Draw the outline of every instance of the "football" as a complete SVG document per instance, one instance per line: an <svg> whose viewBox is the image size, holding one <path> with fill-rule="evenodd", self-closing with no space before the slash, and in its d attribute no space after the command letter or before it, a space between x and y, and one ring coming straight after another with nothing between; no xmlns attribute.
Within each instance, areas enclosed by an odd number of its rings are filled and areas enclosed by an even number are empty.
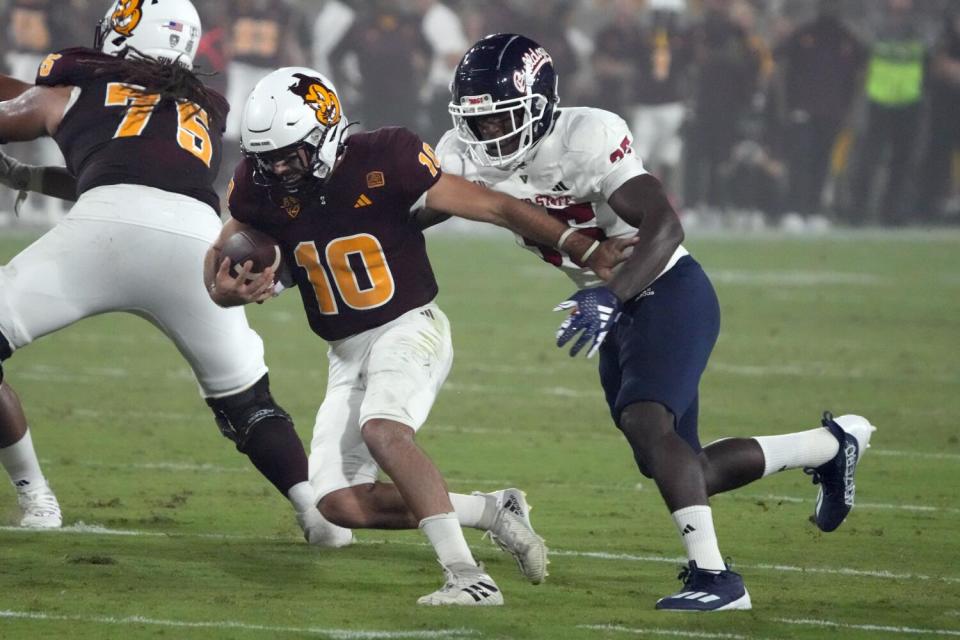
<svg viewBox="0 0 960 640"><path fill-rule="evenodd" d="M226 257L231 260L231 275L238 276L239 268L248 261L252 262L251 272L247 276L247 280L254 280L266 267L273 267L278 279L281 269L282 257L280 247L271 236L253 229L247 229L233 234L225 241L221 251L221 258Z"/></svg>

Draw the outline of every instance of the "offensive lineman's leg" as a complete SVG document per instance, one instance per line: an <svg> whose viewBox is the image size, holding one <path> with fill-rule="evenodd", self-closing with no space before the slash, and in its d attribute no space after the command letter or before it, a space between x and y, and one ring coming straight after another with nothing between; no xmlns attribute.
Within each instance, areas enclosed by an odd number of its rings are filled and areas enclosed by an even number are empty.
<svg viewBox="0 0 960 640"><path fill-rule="evenodd" d="M32 440L18 396L3 378L2 364L0 364L0 461L18 492L18 501L22 511L20 526L36 528L59 528L62 524L62 517L59 505L54 494L50 489L42 473L33 445Z"/></svg>
<svg viewBox="0 0 960 640"><path fill-rule="evenodd" d="M173 208L169 201L148 202L153 209L163 210L182 235L167 231L141 230L136 233L137 246L151 246L151 252L136 265L142 280L150 281L150 286L133 287L128 304L167 335L190 364L206 401L213 411L222 433L229 438L271 484L292 503L306 538L314 543L311 526L323 520L315 507L315 496L308 482L306 453L289 416L274 400L270 391L262 339L250 328L242 308L220 308L210 299L204 286L200 269L205 252L220 230L220 221L206 214L203 204L187 202ZM165 274L164 279L155 278L157 273Z"/></svg>
<svg viewBox="0 0 960 640"><path fill-rule="evenodd" d="M114 292L99 285L105 253L97 243L88 241L91 237L110 238L80 221L65 221L49 231L0 268L0 362L38 338L58 330L90 315L108 310L100 305L109 305ZM0 462L18 490L18 499L23 515L20 526L48 528L61 527L62 517L58 503L43 475L20 402L13 390L6 382L0 389ZM97 290L98 297L89 295L92 288Z"/></svg>

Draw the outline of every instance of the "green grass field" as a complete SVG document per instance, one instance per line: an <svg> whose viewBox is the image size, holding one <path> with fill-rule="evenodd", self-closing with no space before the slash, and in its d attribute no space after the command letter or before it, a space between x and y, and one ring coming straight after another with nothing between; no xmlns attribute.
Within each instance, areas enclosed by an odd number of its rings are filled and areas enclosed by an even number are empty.
<svg viewBox="0 0 960 640"><path fill-rule="evenodd" d="M549 309L571 291L564 277L501 238L430 237L430 249L441 286L440 302L453 323L456 365L419 439L457 492L522 486L535 506L533 521L552 549L551 577L540 587L523 583L511 560L471 530L467 539L505 592L506 607L487 610L419 609L414 600L439 586L441 575L431 550L417 532L360 531L356 546L331 552L306 546L287 505L217 431L184 363L160 334L139 319L118 315L90 319L30 346L5 364L9 379L22 395L46 474L58 493L67 525L61 532L25 532L15 528L18 512L12 487L0 495L0 638L603 638L871 638L960 637L960 301L960 233L940 231L902 235L871 233L828 238L694 237L686 243L712 277L720 295L724 327L701 391L701 438L781 433L815 427L822 410L866 415L879 429L858 473L858 506L838 532L823 535L809 521L816 489L800 470L784 473L712 500L722 549L745 576L754 610L706 617L655 613L654 600L675 590L682 547L654 486L636 471L629 450L610 422L599 387L595 360L570 359L551 340L560 316ZM296 419L302 439L308 440L325 385L325 345L307 329L297 296L288 294L248 312L266 342L274 394ZM9 235L0 242L0 262L6 262L29 238Z"/></svg>

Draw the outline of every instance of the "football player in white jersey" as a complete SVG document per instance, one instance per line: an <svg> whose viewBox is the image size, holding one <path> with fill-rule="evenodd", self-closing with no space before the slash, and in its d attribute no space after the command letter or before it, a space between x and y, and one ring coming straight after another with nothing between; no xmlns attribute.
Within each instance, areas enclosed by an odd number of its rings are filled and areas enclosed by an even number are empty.
<svg viewBox="0 0 960 640"><path fill-rule="evenodd" d="M853 506L854 470L874 428L862 416L824 416L821 428L786 435L723 439L702 448L697 433L698 385L719 331L719 306L710 280L682 244L684 231L658 180L647 172L632 146L632 134L619 115L593 108L558 108L557 76L548 52L528 38L513 34L497 34L480 39L463 57L452 83L453 99L449 106L455 125L436 146L444 170L544 207L574 230L602 238L635 236L634 252L607 283L561 250L518 238L519 243L569 275L579 290L556 308L572 311L557 333L558 347L580 334L570 351L572 357L588 345L588 357L599 351L601 381L613 420L627 438L641 473L654 479L679 531L688 559L682 591L658 600L657 609L710 611L751 608L751 602L740 575L728 569L719 550L708 497L789 468L805 468L821 486L814 519L823 531L833 531ZM421 224L432 224L439 219L424 211Z"/></svg>

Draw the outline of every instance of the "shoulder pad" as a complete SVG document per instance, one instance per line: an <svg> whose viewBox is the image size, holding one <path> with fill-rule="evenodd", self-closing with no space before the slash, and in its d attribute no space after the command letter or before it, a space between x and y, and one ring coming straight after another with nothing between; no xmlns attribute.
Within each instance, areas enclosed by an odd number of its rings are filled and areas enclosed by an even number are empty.
<svg viewBox="0 0 960 640"><path fill-rule="evenodd" d="M97 63L106 59L115 60L115 58L89 48L72 48L49 54L43 61L38 70L35 84L41 86L54 86L65 85L78 86L88 82L95 77L99 67Z"/></svg>
<svg viewBox="0 0 960 640"><path fill-rule="evenodd" d="M619 116L611 112L600 109L588 108L576 108L563 111L568 119L562 133L564 145L567 149L577 152L594 152L609 151L608 147L612 141L619 142L623 137L627 136L631 138L626 122Z"/></svg>

